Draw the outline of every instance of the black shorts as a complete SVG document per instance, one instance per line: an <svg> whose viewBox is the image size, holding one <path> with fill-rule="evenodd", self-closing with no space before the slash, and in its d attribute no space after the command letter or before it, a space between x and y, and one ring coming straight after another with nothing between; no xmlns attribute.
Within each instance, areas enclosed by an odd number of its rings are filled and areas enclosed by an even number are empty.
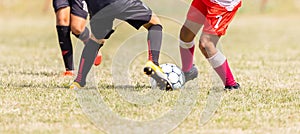
<svg viewBox="0 0 300 134"><path fill-rule="evenodd" d="M66 7L70 7L71 5L71 14L75 15L82 18L86 19L88 15L87 11L84 9L86 5L85 5L84 1L81 1L81 3L77 3L76 1L70 0L53 0L53 7L56 13L59 9Z"/></svg>
<svg viewBox="0 0 300 134"><path fill-rule="evenodd" d="M105 6L106 7L101 7L101 5L92 4L92 2L90 1L94 1L96 0L86 0L86 2L87 2L91 20L90 23L92 32L97 39L103 39L112 29L114 19L118 19L126 21L128 23L135 28L138 29L142 26L150 21L152 16L152 10L145 5L142 1L138 0L118 0Z"/></svg>

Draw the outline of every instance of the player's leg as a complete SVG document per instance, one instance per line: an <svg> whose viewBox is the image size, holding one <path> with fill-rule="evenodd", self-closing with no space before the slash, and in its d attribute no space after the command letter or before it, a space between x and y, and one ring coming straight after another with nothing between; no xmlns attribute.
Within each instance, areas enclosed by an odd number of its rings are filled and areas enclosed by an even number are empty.
<svg viewBox="0 0 300 134"><path fill-rule="evenodd" d="M86 19L85 19L82 17L76 16L78 15L71 14L71 30L73 35L74 33L74 35L85 43L90 36L90 32L86 26ZM101 64L102 58L102 54L100 50L99 50L96 57L94 61L94 65L97 66Z"/></svg>
<svg viewBox="0 0 300 134"><path fill-rule="evenodd" d="M225 88L231 88L229 89L235 88L233 89L239 88L239 87L238 83L236 83L230 68L227 61L226 57L216 48L216 44L217 44L220 37L220 36L209 34L203 33L200 38L199 47L202 53L207 59L210 64L214 69L222 80L224 85L225 85Z"/></svg>
<svg viewBox="0 0 300 134"><path fill-rule="evenodd" d="M179 47L181 58L182 66L182 70L184 73L186 82L192 80L198 76L198 71L196 67L193 63L194 59L194 54L195 44L194 39L200 28L201 28L202 24L196 23L192 21L188 20L186 20L180 31L179 42Z"/></svg>
<svg viewBox="0 0 300 134"><path fill-rule="evenodd" d="M157 15L153 13L151 9L145 5L142 1L138 0L132 0L130 1L119 1L115 2L116 7L125 7L124 9L120 10L120 13L115 17L118 19L124 20L125 21L138 30L142 26L146 28L148 31L147 41L148 45L148 60L153 62L155 65L159 65L159 61L158 60L161 47L162 39L162 30L163 28L159 19Z"/></svg>
<svg viewBox="0 0 300 134"><path fill-rule="evenodd" d="M152 14L150 21L146 24L142 25L148 30L147 42L148 44L148 60L153 62L154 64L158 66L159 64L159 57L162 41L162 26L160 21L158 17L153 13Z"/></svg>
<svg viewBox="0 0 300 134"><path fill-rule="evenodd" d="M88 29L86 27L86 20L88 15L87 6L84 0L72 0L71 3L71 16L70 14L71 20L71 28L72 34L78 38L82 41L85 42L89 37L90 39L90 33Z"/></svg>
<svg viewBox="0 0 300 134"><path fill-rule="evenodd" d="M145 5L142 1L138 0L134 0L130 1L119 1L118 0L119 4L123 4L122 6L127 8L122 11L116 18L123 20L124 20L137 29L138 29L142 26L146 28L148 31L147 41L148 45L148 61L145 66L144 69L145 74L152 77L153 78L158 82L158 86L162 89L167 89L167 90L172 88L170 83L167 78L167 77L163 72L159 66L159 56L161 47L162 39L162 28L163 28L159 19L152 11L150 8Z"/></svg>
<svg viewBox="0 0 300 134"><path fill-rule="evenodd" d="M103 14L92 14L90 23L91 29L91 34L90 32L86 27L83 32L82 31L78 37L78 38L82 40L85 44L81 55L78 73L76 78L73 83L70 87L70 89L77 89L86 85L86 78L92 66L99 49L102 47L106 39L108 39L113 32L112 27L114 18L112 16L108 17L107 16L103 16ZM98 11L92 11L95 13ZM96 6L98 5L94 5L92 6ZM92 18L95 17L96 19ZM83 0L78 0L81 1ZM103 11L106 12L108 11Z"/></svg>
<svg viewBox="0 0 300 134"><path fill-rule="evenodd" d="M86 26L86 19L82 17L72 14L71 13L70 19L71 17L71 22L70 26L71 24L71 28L72 34L74 34L76 36L78 36L85 30Z"/></svg>
<svg viewBox="0 0 300 134"><path fill-rule="evenodd" d="M159 58L162 41L162 26L160 21L158 17L153 13L152 12L151 18L148 23L147 23L143 25L148 31L147 41L148 45L148 61L145 66L144 69L145 74L146 74L151 77L157 82L160 89L172 90L170 89L172 89L171 85L166 76L163 72L159 66Z"/></svg>
<svg viewBox="0 0 300 134"><path fill-rule="evenodd" d="M106 18L105 21L101 19L99 20L93 20L93 23L91 23L91 28L92 34L95 36L85 36L87 37L82 36L78 37L85 41L85 45L82 52L80 60L79 68L77 76L73 83L70 87L70 89L76 89L85 86L86 82L86 78L93 64L95 58L96 58L98 51L103 45L106 39L110 38L109 37L111 33L112 35L111 28L112 30L113 19ZM81 35L85 35L89 29L85 29L85 32L81 33Z"/></svg>
<svg viewBox="0 0 300 134"><path fill-rule="evenodd" d="M238 89L239 85L235 80L232 73L227 61L226 57L216 48L216 46L221 36L224 35L229 24L232 20L238 8L238 7L233 11L229 12L224 8L223 10L219 7L217 11L214 7L208 9L210 14L211 13L216 15L217 16L212 15L208 15L204 25L203 32L200 38L199 47L202 53L207 59L210 64L218 74L226 88L230 90L233 89ZM215 5L213 6L217 6L219 5Z"/></svg>
<svg viewBox="0 0 300 134"><path fill-rule="evenodd" d="M185 22L180 31L180 37L179 35L180 40L179 45L181 57L182 66L182 70L185 74L186 82L195 78L198 76L198 71L196 67L193 63L194 58L194 54L195 44L194 39L201 27L202 27L205 20L206 10L206 5L201 1L203 0L193 0L193 1L187 14L187 18Z"/></svg>
<svg viewBox="0 0 300 134"><path fill-rule="evenodd" d="M72 1L71 18L71 30L73 35L74 35L85 43L86 39L87 39L90 37L90 33L87 27L86 26L86 20L88 15L87 6L85 2L86 1L80 0L74 0L76 1ZM100 49L95 59L94 64L95 65L97 66L101 64L102 59L102 55L100 51Z"/></svg>
<svg viewBox="0 0 300 134"><path fill-rule="evenodd" d="M161 68L159 66L159 58L162 42L162 28L163 28L159 19L156 15L152 12L151 18L148 23L147 23L143 25L148 31L147 43L148 43L148 61L145 66L144 69L145 74L146 74L154 79L157 83L160 89L165 90L172 90L173 88L166 76L163 72Z"/></svg>
<svg viewBox="0 0 300 134"><path fill-rule="evenodd" d="M65 75L73 75L72 71L74 70L73 61L73 55L72 44L70 36L70 7L68 1L69 0L60 0L62 1L57 0L53 0L53 6L55 11L56 17L56 26L59 44L61 49L63 59L65 67L66 70Z"/></svg>

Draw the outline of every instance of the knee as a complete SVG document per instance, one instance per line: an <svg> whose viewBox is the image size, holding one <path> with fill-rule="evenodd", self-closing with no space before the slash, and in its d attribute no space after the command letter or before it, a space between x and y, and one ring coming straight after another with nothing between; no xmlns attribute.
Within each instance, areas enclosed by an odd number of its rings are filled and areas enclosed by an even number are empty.
<svg viewBox="0 0 300 134"><path fill-rule="evenodd" d="M181 30L180 31L180 39L184 40L185 39L187 38L190 33L187 27L186 26L182 26Z"/></svg>
<svg viewBox="0 0 300 134"><path fill-rule="evenodd" d="M199 48L204 55L206 55L207 51L210 51L214 45L211 41L210 38L210 36L208 35L203 35L200 37L199 44Z"/></svg>
<svg viewBox="0 0 300 134"><path fill-rule="evenodd" d="M205 43L203 43L200 39L199 41L199 48L203 53L206 49Z"/></svg>
<svg viewBox="0 0 300 134"><path fill-rule="evenodd" d="M202 54L207 58L209 57L208 54L209 49L210 51L210 47L208 47L208 45L206 41L205 40L201 40L200 38L199 43L199 48Z"/></svg>
<svg viewBox="0 0 300 134"><path fill-rule="evenodd" d="M217 49L216 48L216 44L218 40L218 36L206 34L202 34L200 38L199 45L199 47L203 55L207 58L211 57L212 56L216 53Z"/></svg>
<svg viewBox="0 0 300 134"><path fill-rule="evenodd" d="M84 27L83 30L75 29L77 30L75 30L71 28L72 30L72 34L79 39L84 42L87 42L88 40L91 36L90 37L90 32L88 28Z"/></svg>
<svg viewBox="0 0 300 134"><path fill-rule="evenodd" d="M199 47L202 48L208 49L215 46L218 40L218 36L207 34L202 34L200 38Z"/></svg>
<svg viewBox="0 0 300 134"><path fill-rule="evenodd" d="M75 25L71 24L71 30L74 35L80 35L85 29L85 27L82 27L78 25Z"/></svg>
<svg viewBox="0 0 300 134"><path fill-rule="evenodd" d="M181 30L180 31L180 40L184 41L185 42L189 42L193 41L193 40L195 36L195 34L185 26L182 26Z"/></svg>
<svg viewBox="0 0 300 134"><path fill-rule="evenodd" d="M201 51L206 49L207 48L208 48L209 41L208 37L202 36L201 35L199 42L199 47Z"/></svg>
<svg viewBox="0 0 300 134"><path fill-rule="evenodd" d="M57 17L57 22L56 20L57 25L65 26L69 26L70 25L69 18L65 17Z"/></svg>
<svg viewBox="0 0 300 134"><path fill-rule="evenodd" d="M65 7L67 8L62 8L57 11L56 14L56 21L57 25L64 26L69 26L70 24L70 16L69 11L68 9L70 8Z"/></svg>
<svg viewBox="0 0 300 134"><path fill-rule="evenodd" d="M153 14L149 22L143 25L146 29L148 29L152 26L154 25L158 25L162 26L162 25L159 18L154 14Z"/></svg>
<svg viewBox="0 0 300 134"><path fill-rule="evenodd" d="M159 19L157 15L153 14L151 17L150 21L149 22L150 24L155 25L161 25L160 19Z"/></svg>
<svg viewBox="0 0 300 134"><path fill-rule="evenodd" d="M147 28L149 32L151 30L160 31L161 32L163 28L162 25L158 24L153 24L151 25Z"/></svg>
<svg viewBox="0 0 300 134"><path fill-rule="evenodd" d="M193 40L189 42L184 41L180 39L179 42L180 42L179 45L181 48L188 49L194 47L195 43Z"/></svg>

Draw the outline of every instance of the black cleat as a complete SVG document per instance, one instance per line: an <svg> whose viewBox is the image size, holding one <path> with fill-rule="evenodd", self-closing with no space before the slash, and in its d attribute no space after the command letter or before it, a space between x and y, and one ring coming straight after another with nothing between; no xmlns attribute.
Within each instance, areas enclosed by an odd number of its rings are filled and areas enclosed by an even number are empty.
<svg viewBox="0 0 300 134"><path fill-rule="evenodd" d="M240 89L240 87L239 83L237 83L233 86L225 86L224 90L228 91Z"/></svg>

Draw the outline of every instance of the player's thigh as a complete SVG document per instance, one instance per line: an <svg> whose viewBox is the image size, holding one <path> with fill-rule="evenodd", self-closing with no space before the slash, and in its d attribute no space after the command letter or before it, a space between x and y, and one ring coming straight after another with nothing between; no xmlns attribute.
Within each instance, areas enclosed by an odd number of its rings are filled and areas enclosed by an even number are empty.
<svg viewBox="0 0 300 134"><path fill-rule="evenodd" d="M203 0L193 0L186 16L186 19L190 21L190 22L194 22L200 24L204 24L205 18L206 20L207 10L207 5L204 4Z"/></svg>
<svg viewBox="0 0 300 134"><path fill-rule="evenodd" d="M189 20L186 20L180 31L180 39L185 42L189 42L193 41L193 40L202 26L203 25Z"/></svg>
<svg viewBox="0 0 300 134"><path fill-rule="evenodd" d="M161 24L161 22L157 15L156 14L152 12L152 15L150 21L147 23L150 23L152 25Z"/></svg>
<svg viewBox="0 0 300 134"><path fill-rule="evenodd" d="M72 6L71 10L71 14L74 16L75 16L79 17L83 19L87 19L88 13L87 5L85 1L83 0L71 0L71 8Z"/></svg>
<svg viewBox="0 0 300 134"><path fill-rule="evenodd" d="M70 4L68 0L53 0L53 6L56 16L56 21L57 25L61 25L68 26L70 22Z"/></svg>
<svg viewBox="0 0 300 134"><path fill-rule="evenodd" d="M107 39L108 36L111 36L109 34L113 33L112 32L113 22L114 18L106 18L104 19L93 19L90 23L92 33L96 39L100 40L103 39Z"/></svg>
<svg viewBox="0 0 300 134"><path fill-rule="evenodd" d="M186 16L186 20L180 31L180 39L185 42L189 42L193 41L193 40L203 25L205 20L205 17L207 13L206 6L203 2L202 0L193 0Z"/></svg>
<svg viewBox="0 0 300 134"><path fill-rule="evenodd" d="M71 6L70 5L70 4L69 0L54 0L52 1L52 5L53 7L55 12L56 12L61 9L67 7Z"/></svg>
<svg viewBox="0 0 300 134"><path fill-rule="evenodd" d="M150 21L143 25L143 28L144 26L147 30L150 26L155 25L161 25L161 24L160 20L156 14L152 13L151 19L149 20Z"/></svg>
<svg viewBox="0 0 300 134"><path fill-rule="evenodd" d="M125 21L137 29L138 29L142 26L148 27L155 24L161 24L159 18L154 14L153 13L151 9L145 5L142 1L138 0L130 0L132 1L127 1L123 2L123 3L126 8L118 15L115 17L117 18ZM121 5L122 1L120 1L120 3Z"/></svg>

